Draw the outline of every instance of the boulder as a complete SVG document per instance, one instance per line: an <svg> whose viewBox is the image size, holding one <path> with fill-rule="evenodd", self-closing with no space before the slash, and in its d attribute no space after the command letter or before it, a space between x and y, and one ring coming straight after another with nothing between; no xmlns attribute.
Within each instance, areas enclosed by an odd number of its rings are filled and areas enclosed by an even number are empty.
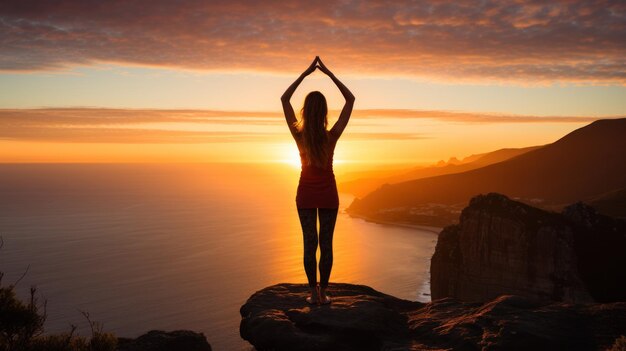
<svg viewBox="0 0 626 351"><path fill-rule="evenodd" d="M211 347L206 338L203 334L187 330L180 330L169 332L153 330L134 339L128 338L119 338L117 350L120 351L177 351L181 350L190 351L211 351Z"/></svg>

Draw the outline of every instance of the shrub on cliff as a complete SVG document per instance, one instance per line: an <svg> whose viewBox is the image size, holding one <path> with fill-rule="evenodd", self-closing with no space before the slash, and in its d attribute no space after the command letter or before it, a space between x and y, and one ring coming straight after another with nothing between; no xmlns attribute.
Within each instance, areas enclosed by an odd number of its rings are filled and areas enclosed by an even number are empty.
<svg viewBox="0 0 626 351"><path fill-rule="evenodd" d="M44 313L39 313L39 307L35 295L35 289L31 287L31 297L29 303L25 303L16 298L14 287L15 286L11 285L6 287L0 286L0 350L4 351L15 350L24 350L28 348L34 338L42 333L46 316L45 311L45 302L44 304ZM0 285L1 283L2 273L0 273Z"/></svg>
<svg viewBox="0 0 626 351"><path fill-rule="evenodd" d="M2 285L3 272L0 272L0 351L115 351L117 344L117 338L112 334L103 332L101 324L91 321L87 312L82 312L90 325L92 334L90 338L73 335L77 327L73 326L70 332L52 335L43 335L45 321L47 316L46 309L46 301L40 302L37 297L37 291L35 287L31 287L29 301L26 303L17 298L15 291L16 283L6 286ZM3 243L0 236L0 249Z"/></svg>
<svg viewBox="0 0 626 351"><path fill-rule="evenodd" d="M626 336L623 335L621 336L615 340L615 342L610 349L606 350L609 351L626 351Z"/></svg>

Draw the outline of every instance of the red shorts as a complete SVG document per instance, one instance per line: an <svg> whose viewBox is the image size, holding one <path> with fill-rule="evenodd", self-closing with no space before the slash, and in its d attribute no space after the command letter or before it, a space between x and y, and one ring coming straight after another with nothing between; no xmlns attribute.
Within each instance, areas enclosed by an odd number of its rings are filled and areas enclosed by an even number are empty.
<svg viewBox="0 0 626 351"><path fill-rule="evenodd" d="M329 174L317 175L301 175L296 196L296 202L297 208L339 208L339 198L335 179L333 173L327 173Z"/></svg>

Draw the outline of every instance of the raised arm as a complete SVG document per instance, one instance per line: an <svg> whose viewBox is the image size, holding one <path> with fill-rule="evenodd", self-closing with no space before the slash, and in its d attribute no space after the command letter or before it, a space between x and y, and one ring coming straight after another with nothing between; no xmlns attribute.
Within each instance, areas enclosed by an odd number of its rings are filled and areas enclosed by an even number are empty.
<svg viewBox="0 0 626 351"><path fill-rule="evenodd" d="M339 138L348 124L354 105L355 97L345 85L322 63L321 59L318 58L319 69L330 77L331 79L336 85L344 97L346 101L343 108L337 121L331 129L331 132Z"/></svg>
<svg viewBox="0 0 626 351"><path fill-rule="evenodd" d="M290 102L291 97L304 78L315 71L319 57L316 56L314 60L310 66L288 87L281 97L281 100L284 113L288 126L292 135L295 138L297 131L297 129L295 125L297 121L294 110Z"/></svg>

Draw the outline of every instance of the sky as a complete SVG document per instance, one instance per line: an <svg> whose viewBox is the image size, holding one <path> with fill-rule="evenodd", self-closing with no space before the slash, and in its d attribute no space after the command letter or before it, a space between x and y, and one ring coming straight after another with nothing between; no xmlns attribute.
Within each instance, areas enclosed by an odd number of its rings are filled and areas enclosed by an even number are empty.
<svg viewBox="0 0 626 351"><path fill-rule="evenodd" d="M317 55L357 96L351 122L336 150L335 160L346 163L431 163L454 156L460 158L505 147L520 147L548 144L596 119L626 117L626 3L622 1L444 1L194 1L7 1L0 2L0 162L254 162L283 161L298 164L298 153L285 125L279 97ZM317 70L302 83L291 101L297 112L307 92L320 89L328 98L332 125L344 103L341 94L328 78Z"/></svg>

